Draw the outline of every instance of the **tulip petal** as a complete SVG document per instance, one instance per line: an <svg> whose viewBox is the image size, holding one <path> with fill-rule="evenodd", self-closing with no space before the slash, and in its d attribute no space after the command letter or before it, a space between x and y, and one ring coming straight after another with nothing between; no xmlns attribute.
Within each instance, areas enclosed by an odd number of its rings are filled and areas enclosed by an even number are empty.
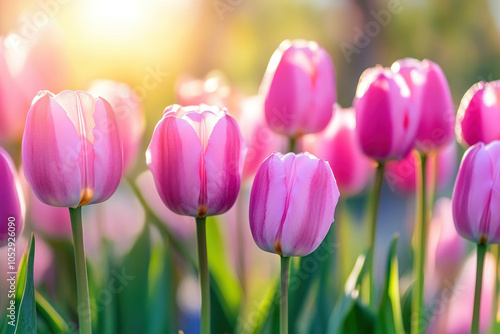
<svg viewBox="0 0 500 334"><path fill-rule="evenodd" d="M278 155L273 154L263 162L261 166L258 170L253 183L250 199L250 207L249 211L251 232L256 243L262 250L269 252L275 253L274 243L282 221L287 196L285 167Z"/></svg>
<svg viewBox="0 0 500 334"><path fill-rule="evenodd" d="M490 160L490 165L492 169L492 176L493 184L492 184L490 201L488 210L490 210L490 218L488 234L488 241L491 243L500 243L500 206L497 204L500 203L500 145L497 144L493 145L491 144L486 146L486 150L489 156Z"/></svg>
<svg viewBox="0 0 500 334"><path fill-rule="evenodd" d="M81 171L78 162L78 157L80 156L82 143L73 124L64 109L46 94L32 105L29 112L22 144L22 153L25 173L27 181L31 184L36 196L43 202L52 206L69 207L76 207L80 203L81 191Z"/></svg>
<svg viewBox="0 0 500 334"><path fill-rule="evenodd" d="M95 103L95 109L93 115L95 126L92 132L94 140L93 145L94 154L93 167L95 182L94 193L89 203L90 204L102 202L111 197L116 190L121 180L123 163L120 136L114 112L111 106L106 100L99 98Z"/></svg>
<svg viewBox="0 0 500 334"><path fill-rule="evenodd" d="M166 116L157 125L150 144L146 153L147 163L154 176L157 190L166 206L177 214L194 216L198 216L198 207L201 181L200 180L200 159L202 155L203 148L194 129L186 120L176 118L173 116Z"/></svg>
<svg viewBox="0 0 500 334"><path fill-rule="evenodd" d="M282 227L282 252L283 256L303 256L307 255L316 249L325 237L334 219L335 208L339 197L339 192L337 187L330 167L325 161L319 160L312 160L306 155L298 155L294 162L295 173L286 175L296 175L291 186L289 192L288 209Z"/></svg>
<svg viewBox="0 0 500 334"><path fill-rule="evenodd" d="M223 213L230 209L235 203L240 187L244 162L247 149L235 120L231 116L226 116L219 119L211 132L204 155L204 166L206 171L208 216Z"/></svg>

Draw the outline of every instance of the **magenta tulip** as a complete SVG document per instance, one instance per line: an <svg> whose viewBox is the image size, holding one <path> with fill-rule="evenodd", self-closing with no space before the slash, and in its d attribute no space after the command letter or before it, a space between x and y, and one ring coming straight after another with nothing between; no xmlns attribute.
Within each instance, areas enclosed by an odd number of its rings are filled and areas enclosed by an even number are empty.
<svg viewBox="0 0 500 334"><path fill-rule="evenodd" d="M500 124L500 80L489 82L479 82L474 85L467 91L462 99L457 115L456 124L456 132L459 142L465 146L471 146L479 142L489 143L494 140L500 140L500 127L497 126Z"/></svg>
<svg viewBox="0 0 500 334"><path fill-rule="evenodd" d="M315 42L301 40L289 41L282 42L271 58L261 86L261 94L265 96L265 108L266 120L273 131L292 137L298 137L304 134L319 132L325 128L332 116L332 106L336 100L335 76L333 63L327 52Z"/></svg>
<svg viewBox="0 0 500 334"><path fill-rule="evenodd" d="M496 243L500 243L500 209L498 205L500 198L500 192L498 191L500 184L500 141L494 141L489 144L479 143L468 149L464 155L459 170L453 194L453 215L456 229L461 236L478 244Z"/></svg>
<svg viewBox="0 0 500 334"><path fill-rule="evenodd" d="M355 132L356 121L353 109L344 109L336 107L336 114L324 131L318 134L310 135L304 138L304 148L318 157L328 161L331 167L341 194L344 196L349 195L354 195L362 191L367 185L374 175L375 167L374 162L363 154L357 140Z"/></svg>
<svg viewBox="0 0 500 334"><path fill-rule="evenodd" d="M285 154L275 153L266 159L257 172L251 191L249 216L252 234L255 242L262 250L273 253L277 253L285 257L308 255L318 247L326 235L334 219L335 208L339 197L339 191L332 171L328 163L308 153L295 154L291 153Z"/></svg>
<svg viewBox="0 0 500 334"><path fill-rule="evenodd" d="M20 235L22 231L24 223L24 215L25 205L22 191L18 176L12 160L9 154L4 149L0 147L0 192L1 196L0 205L0 247L9 244L9 239L15 244L16 237Z"/></svg>
<svg viewBox="0 0 500 334"><path fill-rule="evenodd" d="M156 126L151 142L146 153L147 164L154 176L157 190L165 205L171 210L178 214L196 217L202 217L216 215L223 213L230 209L234 204L240 188L245 157L247 149L236 121L228 115L226 109L204 105L185 107L174 105L166 108L162 118Z"/></svg>
<svg viewBox="0 0 500 334"><path fill-rule="evenodd" d="M116 117L120 130L123 149L123 164L124 170L128 170L133 164L139 151L143 134L145 129L145 119L141 103L136 93L126 84L109 80L98 80L93 83L89 89L90 93L95 96L100 96L106 99L112 106L115 111Z"/></svg>
<svg viewBox="0 0 500 334"><path fill-rule="evenodd" d="M113 109L107 101L101 98L95 98L83 91L64 91L56 95L42 90L35 98L29 111L22 143L22 154L25 175L35 194L43 203L54 206L75 208L81 206L105 201L115 192L122 175L122 150L118 127Z"/></svg>
<svg viewBox="0 0 500 334"><path fill-rule="evenodd" d="M443 189L449 185L455 174L458 166L458 155L456 142L452 141L436 155L430 155L426 162L426 172L430 177L426 178L427 189L431 189L433 177L435 177L437 191ZM403 159L399 161L392 161L387 163L385 177L390 187L401 193L408 194L415 193L417 180L416 166L420 164L416 160L415 151L412 151ZM437 175L435 175L435 170L436 158L437 156Z"/></svg>
<svg viewBox="0 0 500 334"><path fill-rule="evenodd" d="M440 149L448 144L453 138L455 113L450 89L446 78L439 65L429 60L425 59L421 62L415 59L407 58L396 62L392 66L392 70L401 74L404 78L410 89L413 102L417 109L420 116L420 120L415 145L416 149L421 152L428 153Z"/></svg>
<svg viewBox="0 0 500 334"><path fill-rule="evenodd" d="M354 108L356 112L356 134L362 150L366 155L378 161L399 160L406 156L413 147L418 129L419 117L418 110L412 105L410 91L402 76L380 65L366 70L360 77L354 102Z"/></svg>

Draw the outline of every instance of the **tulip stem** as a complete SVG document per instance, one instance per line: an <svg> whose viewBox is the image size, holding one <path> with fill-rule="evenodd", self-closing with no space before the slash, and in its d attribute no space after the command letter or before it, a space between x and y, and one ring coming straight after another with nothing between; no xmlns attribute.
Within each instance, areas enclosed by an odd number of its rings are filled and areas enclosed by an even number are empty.
<svg viewBox="0 0 500 334"><path fill-rule="evenodd" d="M474 302L473 315L471 329L471 334L478 334L479 332L480 305L481 301L481 296L483 276L483 272L484 262L487 245L485 244L477 244L477 257L476 278L475 289Z"/></svg>
<svg viewBox="0 0 500 334"><path fill-rule="evenodd" d="M294 137L290 137L289 142L289 152L295 153L296 145L296 138Z"/></svg>
<svg viewBox="0 0 500 334"><path fill-rule="evenodd" d="M414 260L414 286L412 302L412 307L413 311L412 316L411 334L418 334L423 333L424 329L422 327L423 323L424 299L424 277L425 257L427 238L428 213L427 208L428 204L427 199L427 177L426 172L427 154L420 154L420 179L419 177L420 184L417 188L417 216L414 233L415 235L416 246Z"/></svg>
<svg viewBox="0 0 500 334"><path fill-rule="evenodd" d="M377 225L378 210L382 186L385 167L385 163L379 162L377 168L375 182L370 197L368 209L369 229L370 240L368 253L367 254L367 262L369 266L368 276L369 288L369 305L373 308L375 308L375 283L374 262L375 245Z"/></svg>
<svg viewBox="0 0 500 334"><path fill-rule="evenodd" d="M288 334L288 288L290 265L290 257L281 256L281 283L280 306L280 334Z"/></svg>
<svg viewBox="0 0 500 334"><path fill-rule="evenodd" d="M81 206L79 206L75 209L69 208L74 246L74 252L76 272L77 288L77 292L79 328L80 334L91 334L92 330L90 306L86 261L83 239L82 219Z"/></svg>
<svg viewBox="0 0 500 334"><path fill-rule="evenodd" d="M500 245L493 245L493 249L495 258L495 290L493 302L493 316L492 333L497 332L500 326L498 314L499 299L500 291L499 273L500 265Z"/></svg>
<svg viewBox="0 0 500 334"><path fill-rule="evenodd" d="M206 217L196 218L197 234L198 251L199 273L202 300L201 303L201 334L210 334L210 282L208 265L206 235Z"/></svg>

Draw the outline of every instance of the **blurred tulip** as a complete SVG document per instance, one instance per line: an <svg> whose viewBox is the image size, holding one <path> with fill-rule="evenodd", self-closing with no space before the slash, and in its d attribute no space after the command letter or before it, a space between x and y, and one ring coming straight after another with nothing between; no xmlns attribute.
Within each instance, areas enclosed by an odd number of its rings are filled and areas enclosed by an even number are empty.
<svg viewBox="0 0 500 334"><path fill-rule="evenodd" d="M328 163L315 157L308 153L295 154L291 153L285 154L275 153L265 160L259 169L253 183L250 200L250 209L249 213L251 230L255 242L262 250L273 253L277 253L285 257L308 255L316 249L325 237L334 219L335 208L339 197L339 193L333 173Z"/></svg>
<svg viewBox="0 0 500 334"><path fill-rule="evenodd" d="M362 150L366 155L378 161L399 160L405 157L414 146L420 117L416 108L412 105L410 91L402 76L380 66L367 69L361 76L358 85L353 105L356 113L356 134Z"/></svg>
<svg viewBox="0 0 500 334"><path fill-rule="evenodd" d="M479 142L489 143L494 140L500 140L500 127L497 126L500 124L500 80L489 82L479 82L473 85L465 94L462 99L458 110L456 122L456 134L459 142L466 147L471 146Z"/></svg>
<svg viewBox="0 0 500 334"><path fill-rule="evenodd" d="M421 152L428 153L440 149L448 144L453 138L453 132L455 113L450 89L446 78L439 65L429 60L425 59L421 62L415 59L407 58L395 62L392 66L392 70L402 75L409 87L411 92L413 102L418 111L420 119L415 145L416 149Z"/></svg>
<svg viewBox="0 0 500 334"><path fill-rule="evenodd" d="M416 189L416 164L414 152L410 152L402 161L392 161L387 164L385 176L390 187L395 189L399 192L407 194L415 193ZM447 186L454 176L458 165L457 156L458 155L456 142L453 140L437 154L437 165L436 186L437 190L441 190ZM427 160L426 165L426 172L429 176L435 174L436 155L430 155ZM427 177L427 189L431 189L432 177ZM420 164L417 159L418 166Z"/></svg>
<svg viewBox="0 0 500 334"><path fill-rule="evenodd" d="M155 214L167 227L171 231L175 237L186 240L195 235L195 225L194 225L191 217L178 215L166 207L155 188L155 181L152 174L149 170L140 174L136 179L136 183L148 204Z"/></svg>
<svg viewBox="0 0 500 334"><path fill-rule="evenodd" d="M239 124L243 125L241 128L242 135L248 147L243 173L243 179L248 179L252 178L263 161L271 154L282 150L280 149L285 146L285 137L277 135L269 128L265 119L263 101L260 96L256 96L242 100L240 113L237 119Z"/></svg>
<svg viewBox="0 0 500 334"><path fill-rule="evenodd" d="M335 76L333 63L327 52L315 42L302 40L291 41L287 40L282 42L271 58L261 85L261 93L265 98L265 113L267 122L273 131L292 137L298 137L305 134L319 132L326 127L333 114L332 106L336 101L336 95Z"/></svg>
<svg viewBox="0 0 500 334"><path fill-rule="evenodd" d="M48 205L74 208L81 206L105 201L115 192L122 175L122 151L119 133L113 108L107 101L101 98L95 98L83 91L64 91L56 95L43 90L35 98L29 111L22 143L22 155L26 179L39 199Z"/></svg>
<svg viewBox="0 0 500 334"><path fill-rule="evenodd" d="M203 104L217 106L221 108L227 107L232 116L235 116L238 112L238 106L241 98L227 82L227 79L222 72L215 70L210 72L202 79L196 79L189 76L182 76L176 83L175 91L176 95L176 100L179 105L199 105Z"/></svg>
<svg viewBox="0 0 500 334"><path fill-rule="evenodd" d="M454 226L452 210L452 203L451 199L445 198L440 198L435 205L435 209L429 224L426 263L426 277L430 278L426 287L430 290L436 290L446 281L453 281L460 268L467 253L467 243L457 232Z"/></svg>
<svg viewBox="0 0 500 334"><path fill-rule="evenodd" d="M474 299L474 290L476 275L476 253L473 253L466 261L456 281L452 285L449 281L436 298L434 310L433 319L428 332L430 334L466 334L470 333ZM480 329L479 333L487 333L494 313L492 309L493 299L495 295L494 276L495 278L495 260L492 255L486 254L484 265L484 272L481 297Z"/></svg>
<svg viewBox="0 0 500 334"><path fill-rule="evenodd" d="M0 207L0 247L7 245L10 237L12 237L13 242L15 243L16 237L20 236L24 225L24 220L25 204L21 185L13 162L9 154L0 146L0 192L1 196Z"/></svg>
<svg viewBox="0 0 500 334"><path fill-rule="evenodd" d="M496 243L500 243L500 208L498 204L500 200L500 194L498 190L500 186L500 141L494 141L489 144L479 143L473 146L466 151L461 163L455 185L453 196L453 215L456 229L461 236L478 244Z"/></svg>
<svg viewBox="0 0 500 334"><path fill-rule="evenodd" d="M135 161L141 145L141 141L145 130L145 119L142 106L138 96L130 87L123 83L117 82L110 80L97 80L90 86L89 91L93 96L100 96L107 100L111 105L115 112L118 125L120 129L123 151L123 167L124 171L128 170Z"/></svg>
<svg viewBox="0 0 500 334"><path fill-rule="evenodd" d="M0 38L0 139L15 140L20 140L23 132L27 114L33 97L42 89L57 91L63 89L67 81L67 63L62 48L63 42L62 35L55 25L49 25L37 34L28 40L21 40L14 34Z"/></svg>
<svg viewBox="0 0 500 334"><path fill-rule="evenodd" d="M353 108L343 109L336 106L335 116L324 131L318 134L308 136L304 138L304 149L310 152L316 156L329 162L336 180L340 193L344 196L355 195L363 190L374 175L375 167L373 161L365 156L360 149L355 133L356 121Z"/></svg>
<svg viewBox="0 0 500 334"><path fill-rule="evenodd" d="M227 114L227 110L205 105L184 107L174 105L166 108L162 118L156 126L151 142L146 153L147 163L155 179L156 188L160 196L167 207L178 214L196 217L203 217L221 214L229 210L234 204L240 188L244 162L247 149L235 120Z"/></svg>

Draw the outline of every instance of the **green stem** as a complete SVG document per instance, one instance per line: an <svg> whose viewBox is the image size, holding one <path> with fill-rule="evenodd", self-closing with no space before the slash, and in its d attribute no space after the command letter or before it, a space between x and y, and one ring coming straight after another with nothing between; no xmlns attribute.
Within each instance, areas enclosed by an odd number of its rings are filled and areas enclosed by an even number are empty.
<svg viewBox="0 0 500 334"><path fill-rule="evenodd" d="M206 221L205 216L201 218L196 218L197 233L198 251L199 272L201 291L202 298L201 307L201 334L210 334L210 285L208 263L207 255L206 232Z"/></svg>
<svg viewBox="0 0 500 334"><path fill-rule="evenodd" d="M296 145L296 138L294 137L290 137L289 140L289 152L295 153Z"/></svg>
<svg viewBox="0 0 500 334"><path fill-rule="evenodd" d="M477 257L476 278L475 289L474 302L473 315L471 329L471 334L478 334L479 332L480 305L481 301L481 296L483 276L483 272L484 262L486 250L486 244L477 244Z"/></svg>
<svg viewBox="0 0 500 334"><path fill-rule="evenodd" d="M81 206L80 206L75 209L69 207L72 229L76 272L77 286L78 313L79 325L79 332L82 334L92 334L92 329L89 296L86 262L83 238Z"/></svg>
<svg viewBox="0 0 500 334"><path fill-rule="evenodd" d="M369 249L367 255L367 262L369 266L368 276L369 288L369 305L373 308L375 308L375 283L374 262L375 242L376 238L377 222L378 210L382 186L385 167L385 163L380 162L377 167L375 182L370 196L369 207L368 206L369 232L370 237L369 244Z"/></svg>
<svg viewBox="0 0 500 334"><path fill-rule="evenodd" d="M427 154L420 154L420 183L417 189L417 217L415 226L416 248L415 252L414 273L415 276L414 291L412 306L413 311L411 333L414 334L418 334L423 333L424 328L422 327L423 323L424 301L424 279L425 257L427 238L428 213L427 208L428 204L427 199L427 181L426 170Z"/></svg>
<svg viewBox="0 0 500 334"><path fill-rule="evenodd" d="M492 333L498 332L500 325L498 317L498 312L500 289L500 279L499 275L500 263L500 245L494 245L493 247L495 259L495 292L493 300L493 321L491 334Z"/></svg>
<svg viewBox="0 0 500 334"><path fill-rule="evenodd" d="M245 237L244 225L249 223L242 217L248 217L248 214L244 215L246 203L245 192L240 189L240 193L237 199L237 222L238 257L238 261L237 268L244 299L247 297L247 290L246 267L246 257L245 246L246 242Z"/></svg>
<svg viewBox="0 0 500 334"><path fill-rule="evenodd" d="M281 256L281 283L280 306L280 334L288 334L288 288L290 265L290 257Z"/></svg>

